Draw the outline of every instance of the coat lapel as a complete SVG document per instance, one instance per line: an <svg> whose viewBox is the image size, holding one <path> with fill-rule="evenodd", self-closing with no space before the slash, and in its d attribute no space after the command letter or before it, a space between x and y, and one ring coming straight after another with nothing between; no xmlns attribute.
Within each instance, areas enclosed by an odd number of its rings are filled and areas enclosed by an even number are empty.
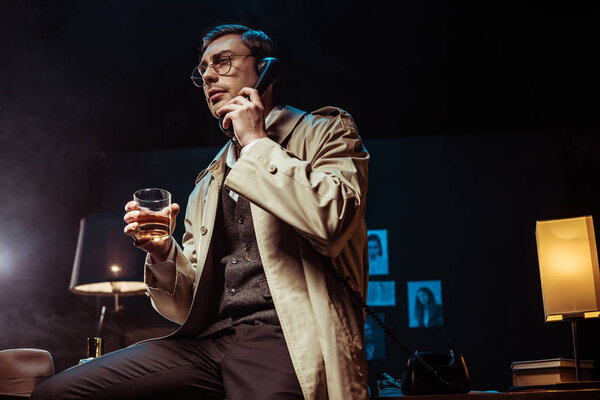
<svg viewBox="0 0 600 400"><path fill-rule="evenodd" d="M226 155L230 141L218 154L208 167L198 175L196 183L200 185L200 198L204 203L198 209L198 215L194 215L194 220L202 222L194 227L194 235L199 238L196 242L198 258L197 263L197 270L195 278L195 288L192 301L192 305L185 323L178 331L176 335L191 335L196 334L204 329L210 321L209 314L215 310L208 309L207 304L211 304L211 298L216 295L213 282L214 272L212 261L212 251L210 245L215 226L216 215L219 204L219 196L223 181L226 164Z"/></svg>

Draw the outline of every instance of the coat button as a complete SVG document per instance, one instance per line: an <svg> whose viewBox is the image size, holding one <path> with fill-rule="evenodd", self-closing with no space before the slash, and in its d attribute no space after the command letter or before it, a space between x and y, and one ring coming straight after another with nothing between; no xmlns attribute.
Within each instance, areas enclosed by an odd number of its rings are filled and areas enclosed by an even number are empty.
<svg viewBox="0 0 600 400"><path fill-rule="evenodd" d="M236 290L233 288L229 290L229 294L232 296L236 294Z"/></svg>
<svg viewBox="0 0 600 400"><path fill-rule="evenodd" d="M238 223L241 224L245 223L244 222L244 217L242 216L241 215L238 219Z"/></svg>
<svg viewBox="0 0 600 400"><path fill-rule="evenodd" d="M277 171L277 167L274 165L270 165L268 168L268 172L272 174L275 174Z"/></svg>
<svg viewBox="0 0 600 400"><path fill-rule="evenodd" d="M231 262L233 264L237 264L238 260L236 259L232 259Z"/></svg>
<svg viewBox="0 0 600 400"><path fill-rule="evenodd" d="M205 226L201 226L200 231L201 234L204 235L206 234L208 230Z"/></svg>

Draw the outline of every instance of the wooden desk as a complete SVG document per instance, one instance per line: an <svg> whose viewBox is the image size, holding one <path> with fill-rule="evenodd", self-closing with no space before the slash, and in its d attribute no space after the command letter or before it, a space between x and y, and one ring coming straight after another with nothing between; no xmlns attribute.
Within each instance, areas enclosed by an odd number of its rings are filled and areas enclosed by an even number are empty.
<svg viewBox="0 0 600 400"><path fill-rule="evenodd" d="M373 397L372 400L572 400L600 400L600 389L584 389L580 390L554 390L538 391L506 392L497 393L487 392L471 392L466 394L444 395L399 396L389 397Z"/></svg>

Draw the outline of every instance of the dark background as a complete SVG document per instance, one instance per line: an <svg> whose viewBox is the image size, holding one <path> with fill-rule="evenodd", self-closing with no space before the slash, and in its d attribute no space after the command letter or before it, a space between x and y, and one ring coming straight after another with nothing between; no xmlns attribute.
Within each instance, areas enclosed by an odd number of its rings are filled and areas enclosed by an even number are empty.
<svg viewBox="0 0 600 400"><path fill-rule="evenodd" d="M563 323L544 324L534 233L536 220L585 215L599 216L600 196L598 181L600 153L597 70L598 6L582 2L472 2L416 1L394 2L394 7L371 1L290 2L28 1L7 0L0 3L0 348L39 347L52 352L58 371L75 364L82 355L85 337L93 334L99 306L111 301L73 295L68 289L81 217L101 211L120 211L135 189L151 185L171 189L177 202L184 204L195 177L226 139L207 111L202 92L191 84L188 76L198 61L197 49L206 30L220 23L242 23L264 30L278 43L285 68L283 102L308 110L331 104L350 111L372 156L367 217L369 229L388 229L391 274L388 278L396 281L398 307L377 309L394 330L414 349L444 351L452 348L464 353L476 389L501 389L510 385L510 362L519 360L572 356L570 327ZM445 324L444 328L408 329L406 281L441 279ZM126 318L121 323L130 340L172 327L153 312L145 298L124 299ZM388 341L388 359L370 362L371 383L384 371L398 377L407 358ZM582 357L600 360L600 351L594 341L600 331L598 321L590 320L581 325Z"/></svg>

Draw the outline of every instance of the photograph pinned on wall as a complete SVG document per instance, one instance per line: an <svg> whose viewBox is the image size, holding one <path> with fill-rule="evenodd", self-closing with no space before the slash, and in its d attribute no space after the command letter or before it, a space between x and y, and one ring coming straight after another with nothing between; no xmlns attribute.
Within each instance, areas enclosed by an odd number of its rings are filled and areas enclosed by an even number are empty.
<svg viewBox="0 0 600 400"><path fill-rule="evenodd" d="M387 230L384 229L380 230L367 230L368 238L369 268L369 275L386 275L389 273L388 258L388 249Z"/></svg>
<svg viewBox="0 0 600 400"><path fill-rule="evenodd" d="M369 281L368 286L367 305L372 306L396 306L395 281Z"/></svg>
<svg viewBox="0 0 600 400"><path fill-rule="evenodd" d="M409 313L409 328L420 328L439 327L443 326L443 309L441 280L432 280L430 281L413 281L407 282L407 289Z"/></svg>
<svg viewBox="0 0 600 400"><path fill-rule="evenodd" d="M365 351L367 360L386 359L385 338L385 334L381 327L380 328L372 318L367 317L364 328L365 334ZM384 323L385 321L385 317L384 313L375 313Z"/></svg>

